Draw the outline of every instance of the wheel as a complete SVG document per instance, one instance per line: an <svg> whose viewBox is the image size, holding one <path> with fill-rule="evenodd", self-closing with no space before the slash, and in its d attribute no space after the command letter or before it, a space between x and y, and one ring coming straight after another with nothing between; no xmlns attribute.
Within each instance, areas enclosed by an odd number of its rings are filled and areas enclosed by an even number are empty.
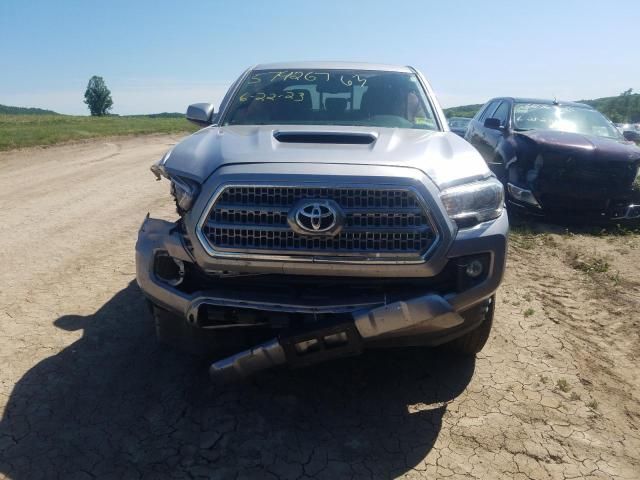
<svg viewBox="0 0 640 480"><path fill-rule="evenodd" d="M188 324L183 317L168 311L156 305L150 304L155 324L156 336L159 342L170 347L196 356L221 357L241 351L254 345L252 336L247 335L239 329L215 330L194 327Z"/></svg>
<svg viewBox="0 0 640 480"><path fill-rule="evenodd" d="M485 345L489 337L491 331L495 306L495 296L492 296L490 299L462 314L465 320L472 322L477 319L481 322L476 328L462 336L446 344L447 348L454 353L465 356L473 356L481 351Z"/></svg>

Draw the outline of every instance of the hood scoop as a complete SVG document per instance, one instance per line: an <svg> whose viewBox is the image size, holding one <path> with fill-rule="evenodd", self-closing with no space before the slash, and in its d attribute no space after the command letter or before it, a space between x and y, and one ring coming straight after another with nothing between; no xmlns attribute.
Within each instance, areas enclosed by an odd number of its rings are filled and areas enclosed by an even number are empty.
<svg viewBox="0 0 640 480"><path fill-rule="evenodd" d="M285 143L329 144L338 144L343 145L347 144L358 145L367 145L371 144L377 140L377 135L372 133L354 132L324 132L302 131L276 131L273 135L278 142Z"/></svg>

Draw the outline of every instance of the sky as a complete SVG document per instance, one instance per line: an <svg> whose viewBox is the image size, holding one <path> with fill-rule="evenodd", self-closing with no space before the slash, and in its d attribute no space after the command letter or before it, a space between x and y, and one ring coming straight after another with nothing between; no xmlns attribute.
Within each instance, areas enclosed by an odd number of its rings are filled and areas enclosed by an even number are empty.
<svg viewBox="0 0 640 480"><path fill-rule="evenodd" d="M252 64L280 61L317 60L339 60L412 65L425 73L443 107L483 102L494 96L531 96L574 100L616 95L629 88L640 89L639 37L640 13L637 1L543 0L527 1L327 0L319 1L125 0L98 1L83 0L0 0L0 104L44 108L67 114L89 114L82 97L90 76L101 75L112 92L115 114L133 114L172 111L184 112L189 103L207 101L217 106L230 83Z"/></svg>

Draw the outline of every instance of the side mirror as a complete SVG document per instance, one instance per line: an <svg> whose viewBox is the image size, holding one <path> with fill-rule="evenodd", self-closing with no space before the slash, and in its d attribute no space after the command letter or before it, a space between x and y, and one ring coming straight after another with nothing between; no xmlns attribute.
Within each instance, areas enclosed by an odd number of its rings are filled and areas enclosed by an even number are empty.
<svg viewBox="0 0 640 480"><path fill-rule="evenodd" d="M206 126L211 124L214 111L213 105L208 103L198 103L189 105L186 114L186 119L200 126Z"/></svg>
<svg viewBox="0 0 640 480"><path fill-rule="evenodd" d="M495 118L488 118L484 120L484 127L491 129L497 130L501 130L501 123L499 119Z"/></svg>
<svg viewBox="0 0 640 480"><path fill-rule="evenodd" d="M629 141L637 142L640 141L640 133L630 130L625 130L623 133L624 138Z"/></svg>

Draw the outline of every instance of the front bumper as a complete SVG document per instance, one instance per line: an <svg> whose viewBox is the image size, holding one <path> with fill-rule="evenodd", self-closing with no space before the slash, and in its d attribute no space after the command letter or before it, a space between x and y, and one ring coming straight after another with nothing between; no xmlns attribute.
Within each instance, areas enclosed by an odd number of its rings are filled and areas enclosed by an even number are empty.
<svg viewBox="0 0 640 480"><path fill-rule="evenodd" d="M630 191L625 195L621 192L610 196L612 198L587 194L577 195L573 192L540 190L532 190L526 187L519 186L509 183L507 187L507 202L513 208L534 216L558 217L578 219L590 219L618 221L640 221L640 196L638 192Z"/></svg>
<svg viewBox="0 0 640 480"><path fill-rule="evenodd" d="M284 364L292 366L304 366L336 358L359 354L367 343L391 334L410 331L414 327L427 324L440 330L469 331L465 326L465 320L440 296L434 294L412 299L407 302L397 302L353 315L353 318L320 327L312 327L300 332L283 334L268 341L213 363L209 370L212 380L224 383L240 378L249 376L266 369ZM492 304L487 304L487 309L492 308Z"/></svg>
<svg viewBox="0 0 640 480"><path fill-rule="evenodd" d="M420 338L421 343L442 343L452 337L446 333L464 334L464 321L460 314L492 296L500 284L505 268L508 222L506 212L498 219L458 232L446 255L451 265L461 258L478 255L486 260L485 271L480 281L463 288L455 288L445 281L429 283L429 276L425 275L425 283L394 297L384 294L345 295L337 285L330 296L299 296L288 294L286 286L279 291L243 288L232 290L224 287L224 281L205 288L185 289L173 286L159 278L155 270L156 255L161 254L195 265L194 260L176 224L147 217L140 229L136 249L137 281L144 294L154 303L182 317L193 326L202 326L204 311L209 308L225 308L247 312L269 312L279 321L270 325L270 314L262 317L268 326L279 328L290 326L281 320L288 315L303 316L322 325L325 319L340 316L356 319L368 317L374 312L393 306L408 312L406 305L421 305L413 312L408 313L415 321L410 327L378 332L374 335L362 335L374 344L384 340L395 342L400 337ZM207 328L241 328L257 325L254 315L251 322L207 325ZM445 278L446 263L433 278ZM392 276L397 276L397 265ZM337 268L347 268L344 264ZM377 280L366 277L371 282Z"/></svg>

